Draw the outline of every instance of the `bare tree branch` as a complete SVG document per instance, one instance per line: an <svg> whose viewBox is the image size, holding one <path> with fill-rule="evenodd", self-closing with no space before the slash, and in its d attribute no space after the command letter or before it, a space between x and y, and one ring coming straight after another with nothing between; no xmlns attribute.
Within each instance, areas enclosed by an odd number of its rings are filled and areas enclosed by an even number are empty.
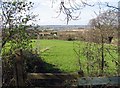
<svg viewBox="0 0 120 88"><path fill-rule="evenodd" d="M111 5L107 2L106 1L106 6L114 9L119 9L119 8Z"/></svg>
<svg viewBox="0 0 120 88"><path fill-rule="evenodd" d="M73 1L73 0L61 0L60 4L59 11L57 11L58 15L57 17L59 17L63 13L64 15L66 15L66 18L65 18L67 22L68 25L69 21L71 21L71 20L78 20L80 16L81 13L81 9L83 9L85 6L91 6L91 7L95 5L91 5L87 3L87 1L86 0L85 1L84 0L80 0L81 3L78 3L79 2ZM56 1L52 0L52 3ZM67 2L67 4L64 3ZM76 12L78 12L76 13ZM77 13L78 13L78 14ZM77 14L77 15L76 15Z"/></svg>

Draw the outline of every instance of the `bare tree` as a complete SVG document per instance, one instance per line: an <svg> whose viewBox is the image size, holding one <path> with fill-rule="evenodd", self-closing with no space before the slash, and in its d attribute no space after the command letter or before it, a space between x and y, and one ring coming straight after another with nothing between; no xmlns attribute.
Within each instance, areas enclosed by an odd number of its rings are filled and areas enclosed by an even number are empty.
<svg viewBox="0 0 120 88"><path fill-rule="evenodd" d="M65 19L67 22L68 25L69 21L74 20L78 20L80 16L81 12L81 10L87 6L88 6L92 7L97 5L100 4L101 6L105 6L108 7L113 10L117 10L120 9L116 6L111 5L109 2L96 2L98 3L93 2L89 3L91 2L87 0L78 0L80 1L76 0L60 0L60 2L57 0L52 0L52 5L53 7L55 3L56 4L58 1L59 3L59 9L58 7L59 11L57 11L58 15L57 17L59 17L62 13L66 15ZM78 14L78 15L75 14L79 13ZM94 4L91 4L92 3Z"/></svg>
<svg viewBox="0 0 120 88"><path fill-rule="evenodd" d="M117 38L116 34L117 36L116 32L117 33L118 21L117 17L118 19L117 11L112 10L109 10L102 12L98 15L96 13L97 17L92 19L89 21L89 26L90 24L93 29L99 28L97 29L102 28L103 33L104 37L105 39L106 37L106 39L110 44L111 42L113 37L116 37Z"/></svg>
<svg viewBox="0 0 120 88"><path fill-rule="evenodd" d="M105 61L106 63L105 58L105 51L106 49L108 53L109 52L110 55L114 58L110 52L110 49L106 48L105 45L104 46L106 40L108 40L108 43L111 43L112 39L114 36L113 35L117 36L117 33L114 32L117 32L118 20L117 18L118 16L117 12L114 10L108 10L104 12L102 12L100 11L98 15L96 13L97 17L91 20L90 19L90 23L92 27L94 30L92 31L96 31L97 34L96 35L95 37L99 37L97 35L100 34L100 36L99 36L101 43L100 41L101 45L101 69L102 73L104 73ZM99 30L99 34L98 32Z"/></svg>
<svg viewBox="0 0 120 88"><path fill-rule="evenodd" d="M61 0L59 6L58 10L59 9L57 12L58 14L57 18L58 17L63 13L65 15L66 15L65 19L67 22L68 25L69 21L74 20L78 20L80 16L81 12L81 8L82 9L87 6L95 6L88 3L87 4L87 0L80 0L78 3L77 0ZM54 4L59 1L57 0L52 0L52 4Z"/></svg>

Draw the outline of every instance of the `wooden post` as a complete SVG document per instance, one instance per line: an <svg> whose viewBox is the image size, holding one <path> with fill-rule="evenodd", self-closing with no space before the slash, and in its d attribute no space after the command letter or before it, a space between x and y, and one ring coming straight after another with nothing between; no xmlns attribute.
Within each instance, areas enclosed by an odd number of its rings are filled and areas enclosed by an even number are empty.
<svg viewBox="0 0 120 88"><path fill-rule="evenodd" d="M38 32L37 34L37 54L40 54L40 41L39 43L40 38L40 34Z"/></svg>
<svg viewBox="0 0 120 88"><path fill-rule="evenodd" d="M17 50L19 51L16 51L15 66L15 86L18 88L25 86L24 82L25 83L24 81L24 77L23 64L23 59L22 50Z"/></svg>

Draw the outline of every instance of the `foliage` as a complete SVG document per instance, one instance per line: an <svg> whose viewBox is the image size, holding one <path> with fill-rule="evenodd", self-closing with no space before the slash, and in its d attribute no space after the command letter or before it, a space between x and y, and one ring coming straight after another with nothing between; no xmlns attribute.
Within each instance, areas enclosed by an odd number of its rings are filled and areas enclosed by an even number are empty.
<svg viewBox="0 0 120 88"><path fill-rule="evenodd" d="M31 51L32 48L31 43L30 37L27 31L27 29L31 26L27 25L29 21L32 21L36 16L31 14L30 11L33 6L33 3L31 2L22 2L16 1L12 1L10 2L2 2L1 6L2 12L3 27L2 30L2 51L3 67L3 86L13 86L15 81L14 77L15 73L14 75L15 67L16 60L15 58L16 50L22 49L24 51Z"/></svg>
<svg viewBox="0 0 120 88"><path fill-rule="evenodd" d="M28 3L24 2L17 2L13 1L15 2L3 2L1 6L2 10L3 27L2 32L2 38L3 36L2 41L3 39L2 44L2 46L3 48L7 41L8 42L14 43L15 46L15 43L20 43L21 41L21 44L22 44L21 40L22 41L27 41L28 38L27 37L28 35L26 29L30 26L25 26L30 20L34 20L32 19L36 17L30 13L29 12L29 11L32 7L33 3L32 2Z"/></svg>

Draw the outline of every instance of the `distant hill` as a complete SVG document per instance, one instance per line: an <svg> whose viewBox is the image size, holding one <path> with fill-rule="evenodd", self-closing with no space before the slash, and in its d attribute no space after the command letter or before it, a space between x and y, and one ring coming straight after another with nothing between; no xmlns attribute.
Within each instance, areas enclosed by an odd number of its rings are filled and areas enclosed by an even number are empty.
<svg viewBox="0 0 120 88"><path fill-rule="evenodd" d="M38 29L49 29L58 30L56 31L60 30L64 30L77 29L85 29L90 27L87 25L39 25Z"/></svg>

